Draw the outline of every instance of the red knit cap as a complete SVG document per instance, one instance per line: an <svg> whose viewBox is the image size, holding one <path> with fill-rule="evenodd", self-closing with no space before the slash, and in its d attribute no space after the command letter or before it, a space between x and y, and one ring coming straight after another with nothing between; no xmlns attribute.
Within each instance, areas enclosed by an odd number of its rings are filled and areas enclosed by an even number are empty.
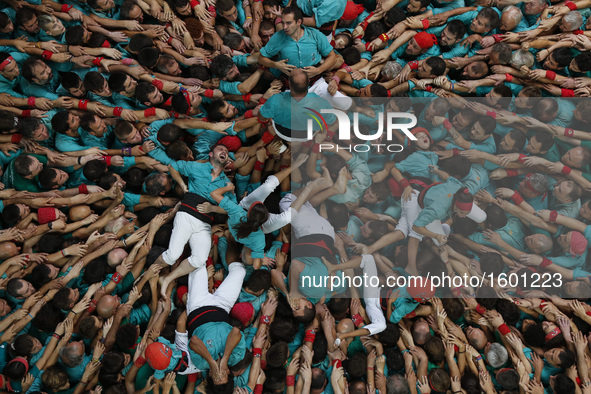
<svg viewBox="0 0 591 394"><path fill-rule="evenodd" d="M415 40L417 44L418 45L423 49L428 49L437 44L437 37L433 34L428 33L424 31L417 33L414 37Z"/></svg>
<svg viewBox="0 0 591 394"><path fill-rule="evenodd" d="M347 21L356 19L364 10L364 9L363 5L357 4L350 0L348 1L347 2L346 7L344 13L341 18L343 20Z"/></svg>
<svg viewBox="0 0 591 394"><path fill-rule="evenodd" d="M43 207L38 209L37 213L38 223L41 224L45 224L56 220L57 218L56 209L52 207Z"/></svg>
<svg viewBox="0 0 591 394"><path fill-rule="evenodd" d="M583 254L586 250L588 245L588 241L581 233L577 231L573 231L571 237L570 249L570 253L575 256L579 256Z"/></svg>
<svg viewBox="0 0 591 394"><path fill-rule="evenodd" d="M172 350L167 346L162 343L154 342L146 347L145 352L145 356L146 360L152 369L156 370L165 370L169 366L172 355Z"/></svg>
<svg viewBox="0 0 591 394"><path fill-rule="evenodd" d="M246 302L242 302L234 305L230 312L230 316L240 321L245 328L248 324L254 313L254 307L250 303Z"/></svg>
<svg viewBox="0 0 591 394"><path fill-rule="evenodd" d="M433 297L435 293L435 289L430 280L426 278L422 277L415 277L409 281L407 290L409 294L415 301L419 302L423 302Z"/></svg>
<svg viewBox="0 0 591 394"><path fill-rule="evenodd" d="M422 132L426 134L428 137L432 145L433 141L429 131L425 128L421 127L416 127L409 131L415 136Z"/></svg>
<svg viewBox="0 0 591 394"><path fill-rule="evenodd" d="M241 142L239 137L235 136L226 136L222 138L222 139L218 141L218 145L224 145L230 152L234 152L238 151L241 147Z"/></svg>
<svg viewBox="0 0 591 394"><path fill-rule="evenodd" d="M179 286L176 291L176 295L178 303L182 303L183 302L182 299L184 295L188 293L188 286Z"/></svg>

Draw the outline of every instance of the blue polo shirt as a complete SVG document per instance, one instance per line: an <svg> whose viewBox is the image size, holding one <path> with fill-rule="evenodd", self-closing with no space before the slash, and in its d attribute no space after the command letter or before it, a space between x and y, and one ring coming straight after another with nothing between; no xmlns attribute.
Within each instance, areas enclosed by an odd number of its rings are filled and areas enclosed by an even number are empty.
<svg viewBox="0 0 591 394"><path fill-rule="evenodd" d="M304 14L310 16L315 16L316 24L319 27L329 22L340 19L343 15L346 7L347 1L321 0L297 0L297 6L301 8Z"/></svg>
<svg viewBox="0 0 591 394"><path fill-rule="evenodd" d="M239 238L235 226L246 221L247 219L247 212L234 201L231 201L229 197L225 196L219 205L222 208L229 214L228 223L228 227L235 240L252 250L251 258L264 258L265 240L265 236L260 228L245 238Z"/></svg>
<svg viewBox="0 0 591 394"><path fill-rule="evenodd" d="M325 36L316 29L302 26L304 33L301 39L297 41L290 37L282 30L274 34L260 52L262 56L269 58L279 55L279 60L288 59L287 63L300 68L318 65L323 58L327 56L334 50Z"/></svg>
<svg viewBox="0 0 591 394"><path fill-rule="evenodd" d="M203 197L215 205L215 201L211 198L210 193L218 188L225 187L230 181L223 171L217 178L212 180L212 173L213 167L210 162L205 163L181 161L179 161L172 164L172 165L180 174L189 177L187 187L191 193L195 193ZM230 198L232 202L236 202L236 196L232 193L226 193L226 196Z"/></svg>

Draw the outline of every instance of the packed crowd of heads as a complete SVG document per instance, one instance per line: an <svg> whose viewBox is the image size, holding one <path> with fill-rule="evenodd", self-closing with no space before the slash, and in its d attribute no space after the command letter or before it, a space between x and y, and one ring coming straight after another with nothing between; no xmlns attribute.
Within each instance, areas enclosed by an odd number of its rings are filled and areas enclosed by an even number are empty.
<svg viewBox="0 0 591 394"><path fill-rule="evenodd" d="M0 392L35 393L171 393L405 394L448 393L591 394L591 267L587 253L591 237L591 100L591 0L365 0L27 0L2 0L0 8ZM388 111L417 120L413 127L391 130ZM335 108L346 113L354 130L343 129Z"/></svg>

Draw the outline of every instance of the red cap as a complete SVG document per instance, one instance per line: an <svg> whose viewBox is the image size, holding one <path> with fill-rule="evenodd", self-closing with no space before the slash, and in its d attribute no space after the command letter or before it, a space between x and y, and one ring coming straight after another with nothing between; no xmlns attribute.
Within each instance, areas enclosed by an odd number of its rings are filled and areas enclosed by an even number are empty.
<svg viewBox="0 0 591 394"><path fill-rule="evenodd" d="M348 1L347 2L346 7L344 13L341 18L343 20L347 21L356 19L364 10L364 9L363 5L357 4L350 0Z"/></svg>
<svg viewBox="0 0 591 394"><path fill-rule="evenodd" d="M240 321L244 327L248 326L250 320L254 314L254 307L250 303L246 302L242 302L234 305L230 312L230 316Z"/></svg>
<svg viewBox="0 0 591 394"><path fill-rule="evenodd" d="M415 277L409 281L409 284L407 290L410 296L418 302L423 302L433 297L435 293L435 289L430 280L426 278L422 277Z"/></svg>
<svg viewBox="0 0 591 394"><path fill-rule="evenodd" d="M425 128L421 127L416 127L409 131L415 136L422 132L424 133L428 136L431 143L432 144L433 144L433 140L431 136L429 131Z"/></svg>
<svg viewBox="0 0 591 394"><path fill-rule="evenodd" d="M145 352L145 356L146 360L150 366L155 370L165 370L169 366L172 355L172 350L167 346L162 343L154 342L146 347Z"/></svg>
<svg viewBox="0 0 591 394"><path fill-rule="evenodd" d="M234 152L238 151L241 147L241 142L239 137L235 136L226 136L224 137L218 141L218 145L224 145L230 152Z"/></svg>
<svg viewBox="0 0 591 394"><path fill-rule="evenodd" d="M588 245L588 241L581 233L577 231L573 231L572 233L570 247L570 253L575 256L579 256L583 254L586 250Z"/></svg>
<svg viewBox="0 0 591 394"><path fill-rule="evenodd" d="M428 49L437 44L437 37L433 34L428 33L424 31L417 33L414 37L415 40L417 44L418 45L423 49Z"/></svg>
<svg viewBox="0 0 591 394"><path fill-rule="evenodd" d="M44 224L55 221L57 218L56 209L52 207L43 207L38 209L37 213L38 221L39 224Z"/></svg>
<svg viewBox="0 0 591 394"><path fill-rule="evenodd" d="M182 299L184 295L188 293L188 286L179 286L176 291L176 295L178 303L183 303Z"/></svg>

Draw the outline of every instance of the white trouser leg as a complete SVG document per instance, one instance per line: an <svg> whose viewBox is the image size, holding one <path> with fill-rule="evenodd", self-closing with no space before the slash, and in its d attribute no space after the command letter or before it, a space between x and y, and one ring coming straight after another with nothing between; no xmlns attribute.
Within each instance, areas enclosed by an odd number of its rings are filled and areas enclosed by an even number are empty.
<svg viewBox="0 0 591 394"><path fill-rule="evenodd" d="M417 191L413 191L410 200L402 202L402 210L401 217L396 229L404 233L405 237L410 236L417 239L422 240L423 236L419 234L412 230L412 227L415 221L418 217L421 211L421 209L418 203L418 198L419 194Z"/></svg>
<svg viewBox="0 0 591 394"><path fill-rule="evenodd" d="M363 269L366 280L364 284L364 299L366 307L366 312L371 322L369 325L363 326L370 331L370 335L378 334L386 329L386 321L380 303L380 286L371 286L372 281L378 283L380 279L369 280L373 277L378 278L378 272L373 255L362 255L362 261L360 267Z"/></svg>
<svg viewBox="0 0 591 394"><path fill-rule="evenodd" d="M440 220L435 220L426 226L426 229L432 232L437 234L446 235L441 222ZM435 238L431 238L437 246L441 246L441 245Z"/></svg>
<svg viewBox="0 0 591 394"><path fill-rule="evenodd" d="M162 255L163 260L169 265L173 265L180 257L188 241L191 241L192 256L189 260L191 264L195 267L199 266L196 256L202 257L203 249L208 245L203 264L206 260L211 246L211 226L204 222L185 212L178 212L175 216L173 228L168 249ZM192 239L194 235L196 238Z"/></svg>
<svg viewBox="0 0 591 394"><path fill-rule="evenodd" d="M323 78L319 78L310 88L309 91L314 93L323 98L329 102L333 108L341 110L348 110L352 105L353 101L351 97L349 97L338 91L337 91L333 97L328 91L328 84Z"/></svg>
<svg viewBox="0 0 591 394"><path fill-rule="evenodd" d="M193 267L198 268L205 265L211 248L211 226L208 224L200 221L201 225L201 228L191 234L189 241L191 249L191 256L188 258L189 262Z"/></svg>
<svg viewBox="0 0 591 394"><path fill-rule="evenodd" d="M214 296L208 290L208 277L206 265L203 265L190 273L188 279L187 309L187 316L193 311L204 306L214 305Z"/></svg>
<svg viewBox="0 0 591 394"><path fill-rule="evenodd" d="M174 343L178 350L184 352L189 353L188 346L189 343L188 332L179 333L178 331L175 331L175 341ZM201 371L192 363L191 357L187 357L187 361L188 367L184 372L177 372L182 375L186 375L196 373Z"/></svg>
<svg viewBox="0 0 591 394"><path fill-rule="evenodd" d="M224 279L222 283L213 295L217 307L221 307L229 313L239 297L246 271L246 270L243 264L239 262L235 262L230 264L228 268L229 272L228 276Z"/></svg>

